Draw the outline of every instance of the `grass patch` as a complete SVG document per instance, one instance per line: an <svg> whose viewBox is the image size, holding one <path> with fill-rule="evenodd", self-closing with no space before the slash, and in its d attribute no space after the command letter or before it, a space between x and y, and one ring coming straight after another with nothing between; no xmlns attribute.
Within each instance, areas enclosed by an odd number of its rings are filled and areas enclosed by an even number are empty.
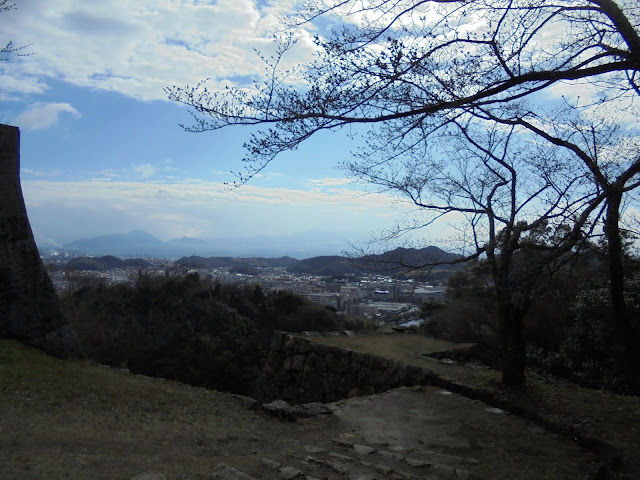
<svg viewBox="0 0 640 480"><path fill-rule="evenodd" d="M1 477L15 479L129 479L144 471L159 470L169 478L209 479L211 469L219 460L257 474L262 466L258 454L278 458L290 448L289 443L301 448L295 432L290 426L248 408L245 400L235 396L166 380L151 378L93 365L81 360L62 360L54 358L14 341L0 340L0 451ZM259 440L269 438L269 442Z"/></svg>
<svg viewBox="0 0 640 480"><path fill-rule="evenodd" d="M463 376L467 384L477 387L483 387L497 382L500 378L499 373L493 370L482 368L471 368L467 366L456 364L444 364L434 359L421 354L454 349L461 345L446 341L421 335L411 334L371 334L352 337L344 336L327 336L313 339L313 341L331 346L348 349L378 356L407 364L429 369L448 379L456 379Z"/></svg>

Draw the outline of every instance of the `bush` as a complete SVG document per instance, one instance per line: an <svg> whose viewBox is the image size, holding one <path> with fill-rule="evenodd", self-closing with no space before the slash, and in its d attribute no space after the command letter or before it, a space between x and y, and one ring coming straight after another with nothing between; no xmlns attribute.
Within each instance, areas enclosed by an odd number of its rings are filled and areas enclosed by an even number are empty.
<svg viewBox="0 0 640 480"><path fill-rule="evenodd" d="M250 394L263 366L266 351L274 330L298 332L309 330L323 331L343 329L345 320L334 309L313 303L301 296L288 292L265 293L258 285L227 285L200 279L199 275L167 270L163 275L140 271L133 285L116 285L88 284L64 295L63 304L67 317L76 330L88 357L99 363L128 368L135 372L174 379L188 383L237 393Z"/></svg>

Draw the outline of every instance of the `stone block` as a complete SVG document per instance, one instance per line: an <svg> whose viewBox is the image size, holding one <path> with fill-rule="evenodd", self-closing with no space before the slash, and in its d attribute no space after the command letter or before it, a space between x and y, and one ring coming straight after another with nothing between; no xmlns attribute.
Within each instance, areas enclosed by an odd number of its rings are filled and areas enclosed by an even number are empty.
<svg viewBox="0 0 640 480"><path fill-rule="evenodd" d="M307 358L303 355L292 355L294 356L289 356L284 359L283 364L283 370L287 372L301 372L304 370L304 366Z"/></svg>
<svg viewBox="0 0 640 480"><path fill-rule="evenodd" d="M341 379L339 375L332 373L326 373L323 378L323 390L326 392L334 392L338 390L340 383Z"/></svg>
<svg viewBox="0 0 640 480"><path fill-rule="evenodd" d="M334 353L327 353L324 357L324 361L326 369L329 372L337 372L339 368L339 363L337 355Z"/></svg>
<svg viewBox="0 0 640 480"><path fill-rule="evenodd" d="M325 374L326 368L324 360L321 356L314 352L311 352L307 357L304 369L305 372L313 372L319 374Z"/></svg>
<svg viewBox="0 0 640 480"><path fill-rule="evenodd" d="M351 352L345 352L345 354L338 359L338 364L336 369L337 373L342 374L346 373L351 371Z"/></svg>
<svg viewBox="0 0 640 480"><path fill-rule="evenodd" d="M357 378L357 385L361 387L363 386L367 386L372 385L371 371L366 367L364 367L359 370Z"/></svg>
<svg viewBox="0 0 640 480"><path fill-rule="evenodd" d="M322 393L324 392L324 378L322 375L311 373L309 373L302 378L301 383L303 387L307 390L312 391L316 396L315 401L320 401L322 397Z"/></svg>

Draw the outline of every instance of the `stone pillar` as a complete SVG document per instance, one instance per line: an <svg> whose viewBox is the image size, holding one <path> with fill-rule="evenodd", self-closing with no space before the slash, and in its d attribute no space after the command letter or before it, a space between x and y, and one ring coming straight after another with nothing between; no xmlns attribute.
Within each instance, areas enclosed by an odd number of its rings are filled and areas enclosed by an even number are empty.
<svg viewBox="0 0 640 480"><path fill-rule="evenodd" d="M36 246L27 216L20 183L20 162L19 158L20 140L19 128L0 124L0 337L15 338L40 348L47 352L60 357L75 356L82 356L82 350L74 331L63 315L59 300L45 269Z"/></svg>

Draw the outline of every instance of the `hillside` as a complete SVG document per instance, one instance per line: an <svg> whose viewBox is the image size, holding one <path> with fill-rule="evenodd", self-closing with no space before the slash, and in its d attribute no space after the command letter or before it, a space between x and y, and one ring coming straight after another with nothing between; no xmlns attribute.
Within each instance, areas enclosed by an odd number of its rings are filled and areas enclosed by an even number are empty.
<svg viewBox="0 0 640 480"><path fill-rule="evenodd" d="M414 270L413 274L429 275L431 279L444 279L454 271L461 268L463 264L446 264L446 262L454 262L461 257L456 254L448 253L434 246L421 249L414 249L400 248L381 254L354 258L336 255L320 256L299 260L290 257L268 258L205 257L195 256L180 258L177 263L188 268L213 268L228 267L232 268L251 267L255 268L274 267L286 268L290 273L324 276L347 275L377 272L384 274L390 274L407 273ZM439 263L444 265L432 266Z"/></svg>
<svg viewBox="0 0 640 480"><path fill-rule="evenodd" d="M0 436L0 478L16 480L57 479L132 479L144 472L158 472L145 478L176 480L219 479L279 479L305 475L317 478L457 478L527 480L559 480L595 478L598 460L587 450L579 448L570 438L553 434L535 424L473 400L433 387L401 388L382 394L329 404L330 414L286 423L252 408L248 399L164 380L129 374L124 371L89 365L85 362L57 360L13 341L0 340L0 431L12 433ZM626 416L633 426L637 404L632 398L610 411L595 403L587 420ZM561 405L582 397L560 397ZM388 335L383 338L407 339L409 335ZM241 477L232 467L251 475Z"/></svg>
<svg viewBox="0 0 640 480"><path fill-rule="evenodd" d="M331 426L335 421L322 419L312 428L291 429L288 424L249 409L250 403L244 398L169 381L134 375L118 370L93 366L81 361L66 361L55 359L13 341L0 340L0 408L3 413L0 419L0 479L38 479L129 479L145 471L160 471L169 479L208 479L210 471L219 461L256 473L261 470L263 456L283 460L285 452L299 449L305 435L322 438L325 427L332 434Z"/></svg>
<svg viewBox="0 0 640 480"><path fill-rule="evenodd" d="M211 257L192 256L188 257L183 257L176 261L176 263L186 268L209 268L238 267L242 266L264 268L270 267L274 268L289 267L298 263L298 260L290 257L267 258L259 257L246 258L230 257Z"/></svg>
<svg viewBox="0 0 640 480"><path fill-rule="evenodd" d="M99 257L78 257L71 260L66 263L65 268L76 270L101 271L107 271L113 269L138 268L145 268L151 265L149 261L139 258L123 259L110 255Z"/></svg>

